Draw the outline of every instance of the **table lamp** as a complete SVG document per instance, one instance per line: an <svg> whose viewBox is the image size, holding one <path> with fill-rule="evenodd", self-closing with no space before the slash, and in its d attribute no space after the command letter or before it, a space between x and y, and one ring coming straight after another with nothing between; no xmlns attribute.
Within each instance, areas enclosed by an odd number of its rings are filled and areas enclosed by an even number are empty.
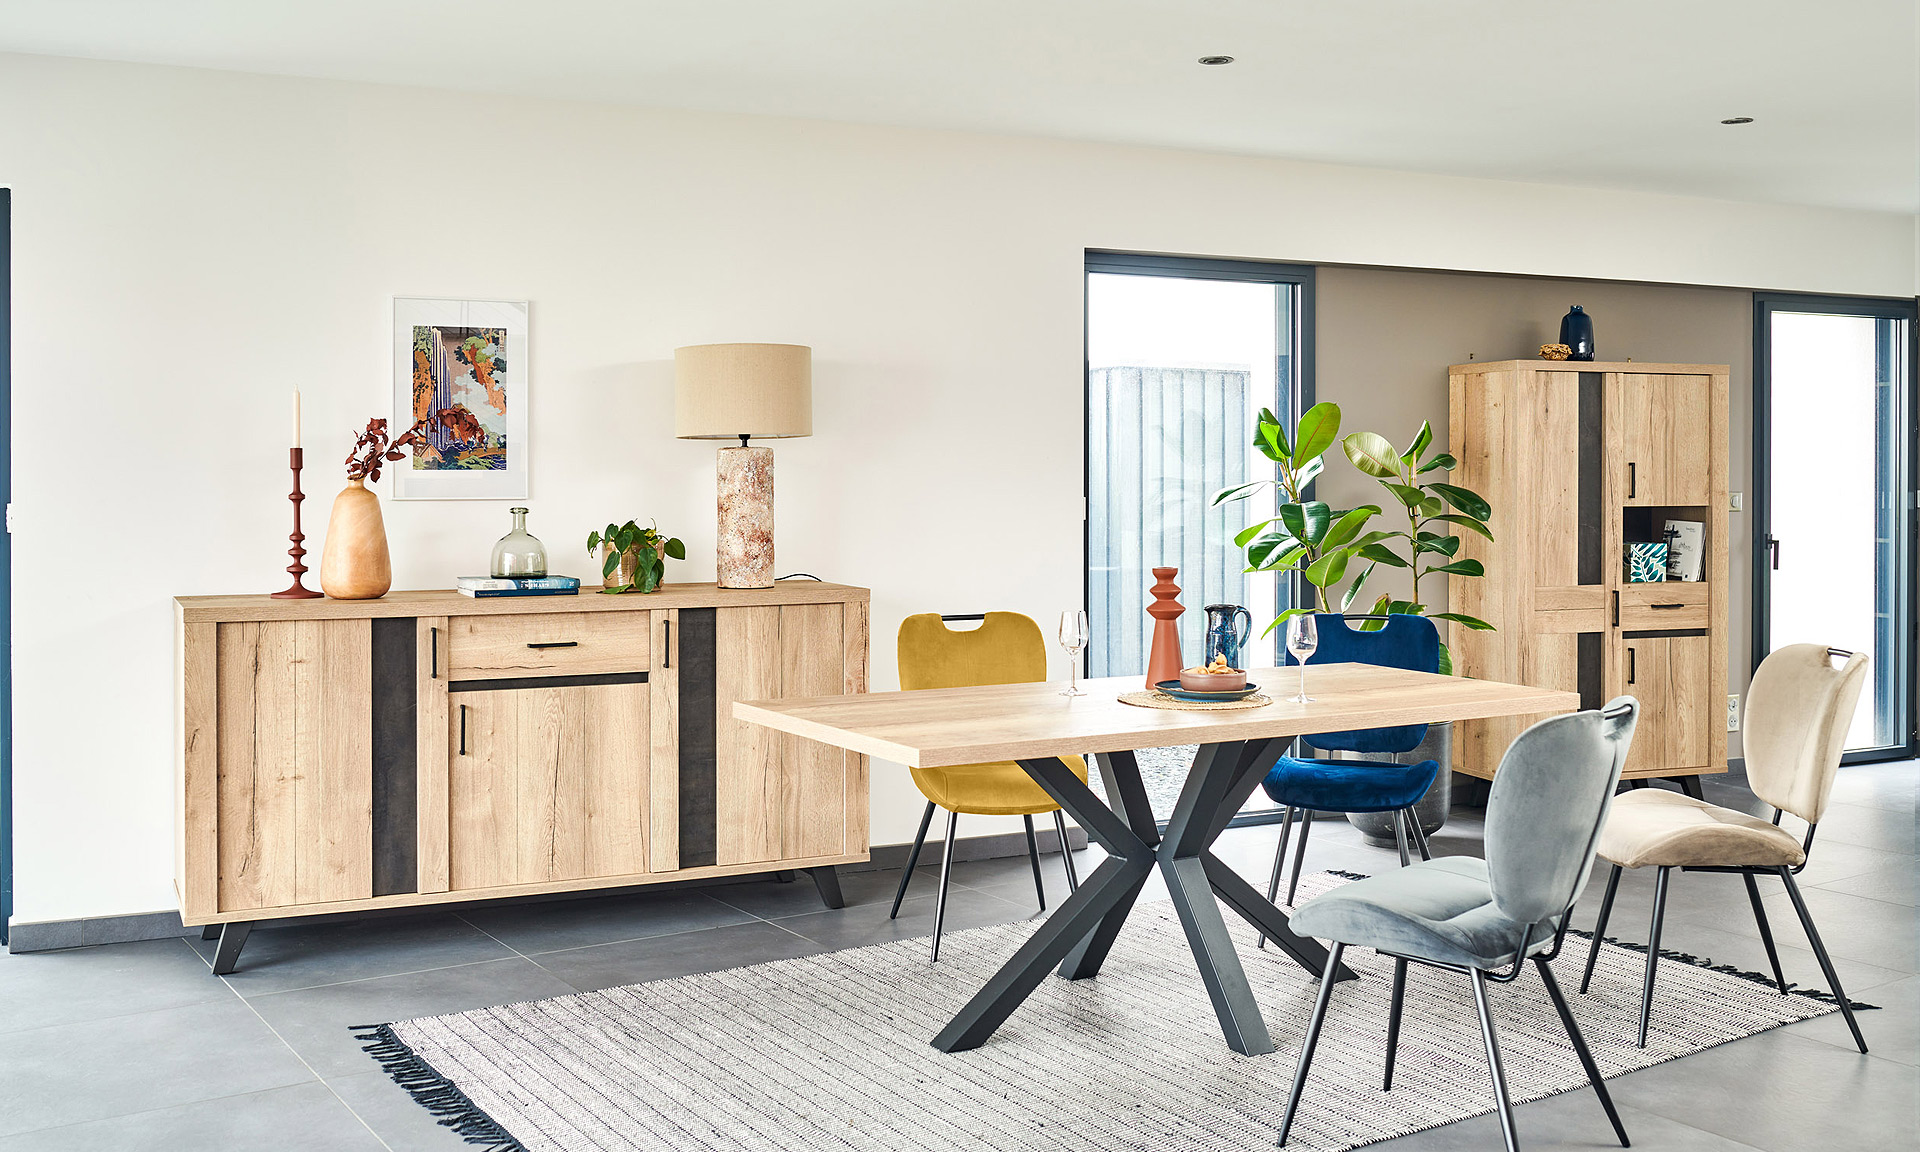
<svg viewBox="0 0 1920 1152"><path fill-rule="evenodd" d="M717 582L721 588L766 588L774 585L773 452L768 448L750 446L750 438L798 437L811 435L811 348L782 344L709 344L675 349L676 438L738 440L739 444L722 447L717 454Z"/></svg>

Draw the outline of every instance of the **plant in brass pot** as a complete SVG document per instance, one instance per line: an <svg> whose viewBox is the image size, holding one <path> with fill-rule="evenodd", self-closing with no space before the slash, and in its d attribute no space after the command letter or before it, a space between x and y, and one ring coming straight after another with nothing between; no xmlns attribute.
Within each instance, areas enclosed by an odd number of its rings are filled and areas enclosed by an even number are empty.
<svg viewBox="0 0 1920 1152"><path fill-rule="evenodd" d="M608 524L604 530L591 532L586 540L589 556L597 555L601 558L604 585L602 593L617 594L633 591L651 593L659 588L663 580L665 558L685 560L685 547L681 539L662 536L655 524L642 528L631 520L623 525Z"/></svg>
<svg viewBox="0 0 1920 1152"><path fill-rule="evenodd" d="M1335 404L1322 402L1301 415L1290 443L1286 429L1270 409L1260 411L1253 445L1278 466L1278 478L1255 481L1220 490L1213 496L1212 505L1242 500L1275 486L1281 499L1274 517L1251 524L1235 536L1235 544L1245 550L1249 572L1300 572L1307 582L1320 590L1321 603L1334 603L1330 590L1343 579L1354 561L1392 534L1365 530L1368 521L1383 510L1377 504L1337 511L1324 501L1302 499L1308 486L1324 469L1323 455L1338 439L1341 411ZM1265 629L1268 634L1292 616L1319 610L1301 605L1282 612ZM1351 604L1358 588L1350 588L1341 600L1341 611Z"/></svg>
<svg viewBox="0 0 1920 1152"><path fill-rule="evenodd" d="M1408 529L1381 534L1357 550L1368 563L1347 591L1349 603L1379 565L1407 570L1411 576L1412 600L1401 600L1384 594L1373 603L1372 614L1413 614L1454 623L1473 630L1494 630L1493 624L1460 612L1430 612L1421 591L1422 579L1431 575L1481 577L1486 573L1479 560L1457 558L1464 530L1491 540L1491 509L1486 500L1471 490L1425 476L1448 473L1458 462L1449 453L1429 453L1434 437L1429 423L1424 421L1408 448L1400 452L1383 436L1370 432L1355 432L1342 439L1342 448L1352 465L1378 482L1406 512ZM1440 649L1441 673L1453 673L1450 651L1443 642Z"/></svg>

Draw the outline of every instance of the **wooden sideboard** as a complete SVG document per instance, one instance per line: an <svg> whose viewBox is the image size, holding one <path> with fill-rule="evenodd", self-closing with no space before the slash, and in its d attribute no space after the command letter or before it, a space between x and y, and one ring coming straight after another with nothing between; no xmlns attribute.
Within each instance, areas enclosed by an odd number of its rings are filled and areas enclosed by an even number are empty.
<svg viewBox="0 0 1920 1152"><path fill-rule="evenodd" d="M227 596L177 598L177 884L184 924L220 929L215 971L230 972L253 922L297 916L623 886L746 873L809 870L829 906L841 903L833 866L869 858L867 758L733 720L733 702L865 692L868 663L867 590L799 580L753 591L673 584L649 595L469 598L450 591L396 592L368 601Z"/></svg>
<svg viewBox="0 0 1920 1152"><path fill-rule="evenodd" d="M1464 532L1459 556L1483 562L1486 578L1451 576L1450 605L1499 626L1493 633L1452 628L1457 664L1467 675L1577 691L1589 709L1620 693L1636 696L1643 705L1623 778L1673 777L1698 795L1698 775L1726 772L1727 618L1731 590L1728 559L1729 369L1726 365L1518 360L1461 364L1450 367L1450 446L1459 463L1451 479L1491 501L1493 542ZM1626 580L1624 546L1630 541L1657 541L1668 517L1705 525L1701 581L1633 583ZM1456 729L1454 770L1491 780L1507 746L1532 717L1462 723Z"/></svg>

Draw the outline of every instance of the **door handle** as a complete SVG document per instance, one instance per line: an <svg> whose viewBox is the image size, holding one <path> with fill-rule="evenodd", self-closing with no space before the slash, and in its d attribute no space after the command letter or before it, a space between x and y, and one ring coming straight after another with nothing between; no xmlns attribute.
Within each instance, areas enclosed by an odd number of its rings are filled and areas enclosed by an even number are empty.
<svg viewBox="0 0 1920 1152"><path fill-rule="evenodd" d="M430 627L430 679L438 679L438 627Z"/></svg>
<svg viewBox="0 0 1920 1152"><path fill-rule="evenodd" d="M1687 606L1683 603L1656 603L1649 605L1650 608L1659 610L1680 609Z"/></svg>
<svg viewBox="0 0 1920 1152"><path fill-rule="evenodd" d="M1770 535L1767 538L1766 546L1770 554L1770 565L1772 570L1778 570L1780 566L1780 543L1778 539Z"/></svg>
<svg viewBox="0 0 1920 1152"><path fill-rule="evenodd" d="M1628 661L1628 670L1626 682L1630 686L1635 683L1636 665L1635 650L1632 646L1627 649Z"/></svg>
<svg viewBox="0 0 1920 1152"><path fill-rule="evenodd" d="M546 649L567 648L579 646L577 641L565 641L563 642L529 642L526 646L530 649L542 650Z"/></svg>
<svg viewBox="0 0 1920 1152"><path fill-rule="evenodd" d="M662 664L663 669L671 668L672 644L671 630L672 626L672 618L663 619L663 641Z"/></svg>
<svg viewBox="0 0 1920 1152"><path fill-rule="evenodd" d="M1628 498L1634 498L1637 490L1636 467L1635 462L1628 462L1627 468L1629 487Z"/></svg>
<svg viewBox="0 0 1920 1152"><path fill-rule="evenodd" d="M459 707L459 740L458 755L467 755L467 722L468 706L462 703Z"/></svg>
<svg viewBox="0 0 1920 1152"><path fill-rule="evenodd" d="M1617 627L1620 622L1620 594L1618 590L1612 591L1612 624Z"/></svg>

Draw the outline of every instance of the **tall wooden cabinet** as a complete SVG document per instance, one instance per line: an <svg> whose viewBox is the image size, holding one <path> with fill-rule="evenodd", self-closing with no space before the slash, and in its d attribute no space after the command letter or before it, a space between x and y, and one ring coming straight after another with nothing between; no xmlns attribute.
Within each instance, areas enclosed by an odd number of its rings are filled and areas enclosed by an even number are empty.
<svg viewBox="0 0 1920 1152"><path fill-rule="evenodd" d="M1585 708L1622 693L1639 698L1642 709L1625 777L1689 777L1726 770L1728 551L1728 366L1519 360L1453 365L1450 373L1450 445L1459 463L1452 480L1485 496L1494 508L1494 542L1464 533L1461 554L1484 563L1485 578L1450 577L1450 605L1498 626L1495 632L1451 631L1457 664L1465 674L1580 692ZM1705 524L1703 580L1628 583L1624 547L1630 541L1659 541L1667 519ZM1455 736L1455 770L1490 780L1507 745L1532 718L1462 722Z"/></svg>
<svg viewBox="0 0 1920 1152"><path fill-rule="evenodd" d="M682 584L647 595L470 599L451 592L398 592L374 601L280 601L261 596L178 598L178 885L184 923L227 926L219 956L229 969L250 923L276 918L766 871L811 870L829 902L838 899L831 866L868 859L866 758L738 722L730 714L734 701L864 692L867 667L867 591L815 582L748 591Z"/></svg>

